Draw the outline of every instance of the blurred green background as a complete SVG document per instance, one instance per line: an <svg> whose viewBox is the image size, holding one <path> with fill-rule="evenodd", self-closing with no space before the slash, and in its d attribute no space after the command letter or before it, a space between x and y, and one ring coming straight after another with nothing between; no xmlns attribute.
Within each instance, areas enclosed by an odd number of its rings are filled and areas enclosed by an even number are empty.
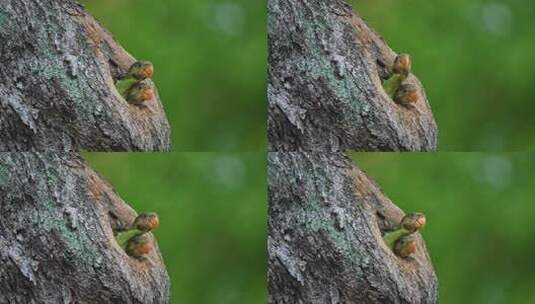
<svg viewBox="0 0 535 304"><path fill-rule="evenodd" d="M154 231L171 280L172 303L229 304L240 303L263 304L267 302L267 285L266 280L267 258L266 238L267 230L266 158L264 153L124 153L86 153L86 158L92 167L111 183L121 197L139 213L149 211L157 212L160 217L160 228Z"/></svg>
<svg viewBox="0 0 535 304"><path fill-rule="evenodd" d="M394 51L411 53L413 61L413 72L422 81L439 127L439 149L443 151L515 151L535 148L534 98L535 94L535 41L534 37L535 19L535 1L521 0L488 1L444 0L438 1L418 0L406 1L384 0L349 0L357 12L382 35Z"/></svg>
<svg viewBox="0 0 535 304"><path fill-rule="evenodd" d="M515 303L535 303L535 206L533 198L535 194L535 154L429 153L406 153L402 154L386 153L354 153L353 158L362 169L377 182L392 201L406 212L419 211L426 213L427 224L422 233L439 279L440 303L508 304Z"/></svg>
<svg viewBox="0 0 535 304"><path fill-rule="evenodd" d="M178 0L86 0L82 2L90 13L99 20L104 27L111 31L124 48L136 58L152 61L155 66L155 80L172 129L172 150L177 151L264 151L266 146L266 76L267 64L266 3L261 1L241 0L210 0L206 1Z"/></svg>
<svg viewBox="0 0 535 304"><path fill-rule="evenodd" d="M403 1L387 0L349 0L357 11L381 34L396 52L409 52L413 57L413 69L424 85L439 127L439 148L444 151L519 150L535 148L533 119L535 111L532 101L535 94L535 41L532 37L535 24L535 1L519 0L489 1L444 0L437 2L422 0ZM238 150L257 151L266 149L266 95L265 91L267 50L266 33L266 1L234 0L185 1L165 0L84 0L88 10L108 28L125 48L136 57L153 61L156 67L156 81L173 130L173 150L178 151L223 151Z"/></svg>

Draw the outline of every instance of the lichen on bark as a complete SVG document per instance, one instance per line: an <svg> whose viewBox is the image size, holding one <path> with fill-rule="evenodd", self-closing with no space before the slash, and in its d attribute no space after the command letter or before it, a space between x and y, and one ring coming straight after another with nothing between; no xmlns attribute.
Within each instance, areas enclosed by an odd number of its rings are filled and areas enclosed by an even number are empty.
<svg viewBox="0 0 535 304"><path fill-rule="evenodd" d="M403 214L363 172L342 153L269 152L268 157L268 277L269 303L438 303L438 282L422 237L417 233L417 252L408 258L397 257L383 240L382 234L399 223Z"/></svg>
<svg viewBox="0 0 535 304"><path fill-rule="evenodd" d="M437 128L423 86L412 73L407 81L420 88L421 98L414 107L406 107L396 104L384 91L381 81L387 74L395 55L382 38L361 19L344 0L268 0L268 42L269 48L268 65L268 134L270 151L339 151L349 149L363 151L428 151L437 149Z"/></svg>
<svg viewBox="0 0 535 304"><path fill-rule="evenodd" d="M127 103L116 90L113 81L126 72L135 59L122 48L105 29L74 0L5 0L0 3L0 37L2 41L0 56L0 131L0 151L66 151L79 150L102 151L167 151L170 147L170 128L158 95L143 106L134 106Z"/></svg>
<svg viewBox="0 0 535 304"><path fill-rule="evenodd" d="M128 256L115 240L114 233L132 222L136 214L97 173L90 169L80 155L74 153L60 154L29 152L25 153L0 153L0 303L169 303L169 279L155 239L151 236L153 248L147 259L138 259Z"/></svg>

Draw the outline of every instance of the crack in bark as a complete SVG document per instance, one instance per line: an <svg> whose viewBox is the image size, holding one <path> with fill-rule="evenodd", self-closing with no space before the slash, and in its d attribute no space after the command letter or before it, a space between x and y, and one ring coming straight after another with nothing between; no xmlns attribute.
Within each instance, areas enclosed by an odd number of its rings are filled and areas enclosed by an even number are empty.
<svg viewBox="0 0 535 304"><path fill-rule="evenodd" d="M414 106L409 108L396 104L384 91L381 83L396 55L378 34L366 25L362 19L354 13L345 1L303 0L268 0L268 43L269 47L268 90L268 134L270 151L339 151L349 149L363 151L432 151L437 149L437 128L422 85L412 73L406 81L420 88L421 98Z"/></svg>
<svg viewBox="0 0 535 304"><path fill-rule="evenodd" d="M0 153L0 303L169 303L169 279L156 242L152 236L153 249L146 260L138 260L128 256L115 240L114 233L133 221L136 214L97 173L90 169L80 155L75 154L29 153Z"/></svg>
<svg viewBox="0 0 535 304"><path fill-rule="evenodd" d="M114 79L125 73L134 60L93 17L86 13L81 5L71 0L5 0L0 3L0 36L2 42L0 49L0 131L0 151L75 151L79 150L102 151L168 151L170 144L170 128L158 95L141 107L128 104L118 93L114 85Z"/></svg>
<svg viewBox="0 0 535 304"><path fill-rule="evenodd" d="M404 213L386 197L375 183L345 156L340 153L327 154L323 153L269 152L268 157L268 198L269 202L268 221L268 277L269 303L415 303L438 303L438 282L422 237L416 232L418 250L408 258L399 258L385 244L381 233L399 224Z"/></svg>

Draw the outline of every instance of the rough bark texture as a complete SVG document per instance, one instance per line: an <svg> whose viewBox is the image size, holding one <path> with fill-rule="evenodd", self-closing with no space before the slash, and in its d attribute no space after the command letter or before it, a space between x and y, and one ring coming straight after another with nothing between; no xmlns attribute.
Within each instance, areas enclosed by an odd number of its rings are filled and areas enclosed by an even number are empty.
<svg viewBox="0 0 535 304"><path fill-rule="evenodd" d="M101 151L105 150L126 151L134 150L155 151L169 150L170 142L170 128L157 93L155 99L148 101L146 106L129 105L115 89L114 80L117 76L122 75L135 60L78 4L71 0L0 0L0 7L0 87L0 151L52 150L56 151L83 150Z"/></svg>
<svg viewBox="0 0 535 304"><path fill-rule="evenodd" d="M268 154L269 206L269 223L268 242L269 260L268 275L269 303L322 303L438 303L438 283L422 237L418 235L418 251L412 256L405 259L398 257L387 247L382 238L382 231L393 228L402 218L403 212L392 203L372 181L347 158L341 154L291 153L279 153L273 152Z"/></svg>
<svg viewBox="0 0 535 304"><path fill-rule="evenodd" d="M78 154L1 153L0 161L0 303L159 303L168 303L169 293L169 280L155 239L153 239L154 248L146 260L140 260L130 257L119 247L114 238L114 231L133 221L136 213L119 198L112 188L90 169Z"/></svg>
<svg viewBox="0 0 535 304"><path fill-rule="evenodd" d="M268 114L269 151L337 151L349 149L364 151L395 151L400 150L423 151L436 150L438 131L422 85L414 75L409 76L408 81L420 87L421 98L414 107L409 108L396 104L382 88L381 78L386 77L396 55L376 32L367 26L361 18L354 13L349 5L343 0L268 0L269 77L268 82L269 109Z"/></svg>

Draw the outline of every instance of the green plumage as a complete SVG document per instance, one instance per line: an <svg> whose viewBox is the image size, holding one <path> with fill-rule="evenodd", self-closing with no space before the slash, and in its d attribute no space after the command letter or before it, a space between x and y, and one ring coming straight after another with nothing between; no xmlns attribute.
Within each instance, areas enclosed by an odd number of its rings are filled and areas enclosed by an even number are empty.
<svg viewBox="0 0 535 304"><path fill-rule="evenodd" d="M125 249L128 242L130 240L135 237L139 236L146 233L136 228L132 228L118 233L116 237L116 239L121 248Z"/></svg>
<svg viewBox="0 0 535 304"><path fill-rule="evenodd" d="M138 82L139 81L132 77L127 78L123 79L117 81L116 84L115 84L118 91L121 95L122 97L126 99L128 95L129 90L133 87L132 86Z"/></svg>
<svg viewBox="0 0 535 304"><path fill-rule="evenodd" d="M411 234L411 232L403 228L398 228L398 229L386 233L384 236L385 243L387 244L390 249L393 249L396 242L402 238Z"/></svg>
<svg viewBox="0 0 535 304"><path fill-rule="evenodd" d="M400 74L392 74L392 76L384 81L383 85L384 89L390 98L393 99L395 98L395 95L399 88L402 82L406 77Z"/></svg>

